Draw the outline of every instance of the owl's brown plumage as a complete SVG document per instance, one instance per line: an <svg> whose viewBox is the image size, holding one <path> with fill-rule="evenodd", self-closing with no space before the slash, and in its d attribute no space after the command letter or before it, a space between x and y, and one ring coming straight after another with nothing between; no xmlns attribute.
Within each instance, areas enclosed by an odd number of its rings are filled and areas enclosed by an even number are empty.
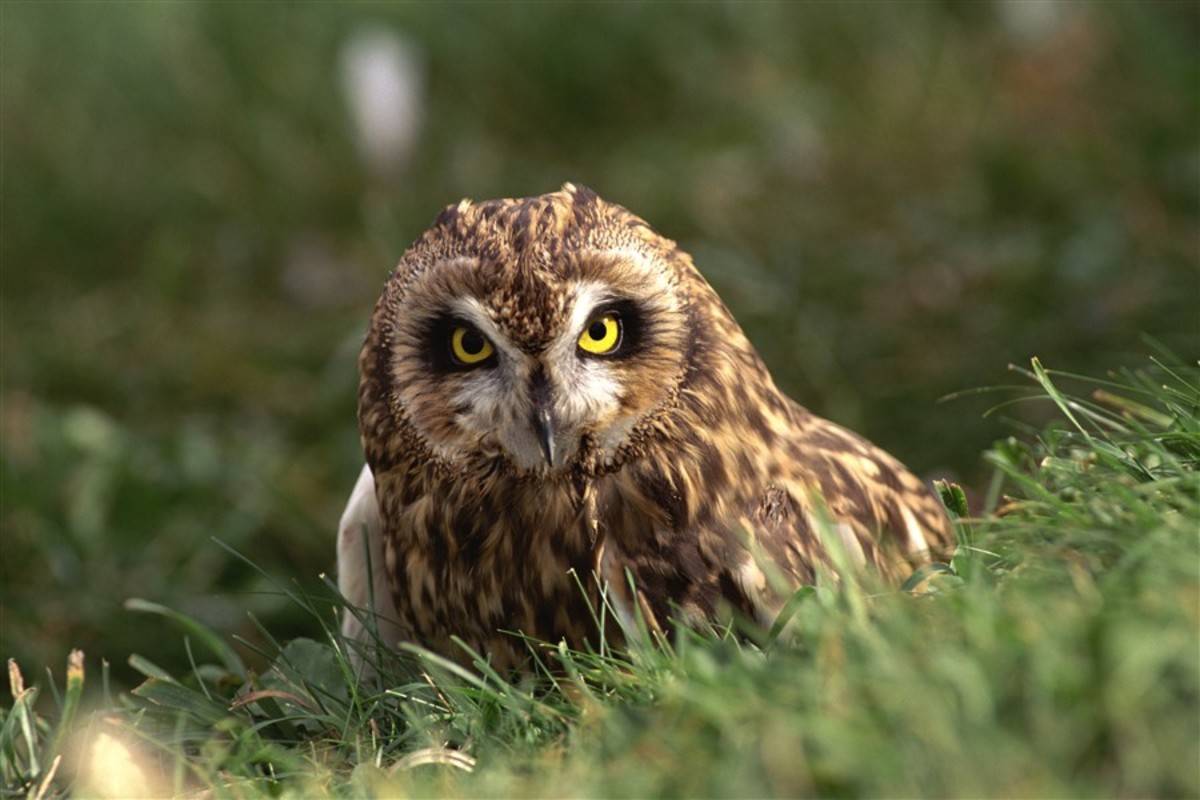
<svg viewBox="0 0 1200 800"><path fill-rule="evenodd" d="M365 604L366 584L374 578L387 638L413 641L450 657L463 658L455 635L503 668L520 666L528 650L510 631L577 646L596 641L593 619L579 586L605 585L620 615L644 614L653 626L714 618L728 607L767 622L779 605L765 573L777 570L792 586L811 582L832 564L820 520L826 511L846 556L895 579L952 543L949 523L931 492L895 459L849 431L812 414L783 395L731 314L683 251L628 211L570 184L552 195L453 205L407 250L377 303L360 359L359 421L367 465L342 524L338 577L349 598ZM376 537L378 575L364 574L360 532Z"/></svg>

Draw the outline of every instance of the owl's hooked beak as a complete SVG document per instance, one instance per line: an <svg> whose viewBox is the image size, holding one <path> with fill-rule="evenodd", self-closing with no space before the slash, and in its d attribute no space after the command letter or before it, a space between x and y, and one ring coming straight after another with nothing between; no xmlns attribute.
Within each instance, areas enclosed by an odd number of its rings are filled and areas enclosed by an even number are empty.
<svg viewBox="0 0 1200 800"><path fill-rule="evenodd" d="M552 411L552 406L550 385L543 370L539 367L531 377L529 389L532 406L531 426L548 466L553 467L555 463L556 448L555 443L555 420Z"/></svg>
<svg viewBox="0 0 1200 800"><path fill-rule="evenodd" d="M554 425L549 409L544 408L535 408L532 420L533 429L548 466L554 466L555 454Z"/></svg>

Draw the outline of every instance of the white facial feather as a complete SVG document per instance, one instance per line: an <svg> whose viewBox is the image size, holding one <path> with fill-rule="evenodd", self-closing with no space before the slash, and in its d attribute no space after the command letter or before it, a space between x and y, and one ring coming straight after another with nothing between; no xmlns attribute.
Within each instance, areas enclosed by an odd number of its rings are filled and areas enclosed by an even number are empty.
<svg viewBox="0 0 1200 800"><path fill-rule="evenodd" d="M601 359L585 359L578 356L578 339L591 320L597 306L611 299L611 292L601 284L587 281L575 287L569 324L547 350L546 363L556 387L556 410L562 418L578 425L605 419L618 408L620 386L608 365Z"/></svg>

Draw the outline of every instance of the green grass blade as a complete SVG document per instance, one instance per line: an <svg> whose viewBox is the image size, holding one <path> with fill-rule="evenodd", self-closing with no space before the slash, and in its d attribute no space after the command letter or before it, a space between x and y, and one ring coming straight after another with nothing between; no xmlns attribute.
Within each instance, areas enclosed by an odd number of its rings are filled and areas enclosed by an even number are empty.
<svg viewBox="0 0 1200 800"><path fill-rule="evenodd" d="M84 665L84 653L80 650L76 649L69 654L67 666L65 691L62 711L56 727L52 745L49 752L53 754L61 754L63 745L72 728L84 687L85 672Z"/></svg>
<svg viewBox="0 0 1200 800"><path fill-rule="evenodd" d="M224 639L209 628L193 618L168 607L139 598L129 598L124 603L125 609L136 612L154 614L168 618L182 628L190 635L203 644L221 661L225 668L242 679L246 679L246 669L241 659L236 652Z"/></svg>

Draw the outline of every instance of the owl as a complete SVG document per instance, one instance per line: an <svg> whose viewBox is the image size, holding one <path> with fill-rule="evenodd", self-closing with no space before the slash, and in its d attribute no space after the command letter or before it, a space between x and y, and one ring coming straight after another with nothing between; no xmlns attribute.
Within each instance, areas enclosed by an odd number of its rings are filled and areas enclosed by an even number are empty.
<svg viewBox="0 0 1200 800"><path fill-rule="evenodd" d="M359 360L358 418L365 463L341 521L338 545L340 590L353 605L373 606L384 643L411 642L453 659L469 662L468 648L499 669L522 670L531 652L521 636L583 648L598 642L597 615L602 602L619 624L605 635L610 644L628 631L662 631L737 617L770 624L789 588L861 567L895 581L950 547L953 532L940 504L923 483L893 457L848 430L815 415L783 394L731 313L684 252L638 217L585 188L566 184L560 191L530 198L458 203L445 209L403 256L377 301ZM358 616L347 614L342 629L351 640L365 639Z"/></svg>

